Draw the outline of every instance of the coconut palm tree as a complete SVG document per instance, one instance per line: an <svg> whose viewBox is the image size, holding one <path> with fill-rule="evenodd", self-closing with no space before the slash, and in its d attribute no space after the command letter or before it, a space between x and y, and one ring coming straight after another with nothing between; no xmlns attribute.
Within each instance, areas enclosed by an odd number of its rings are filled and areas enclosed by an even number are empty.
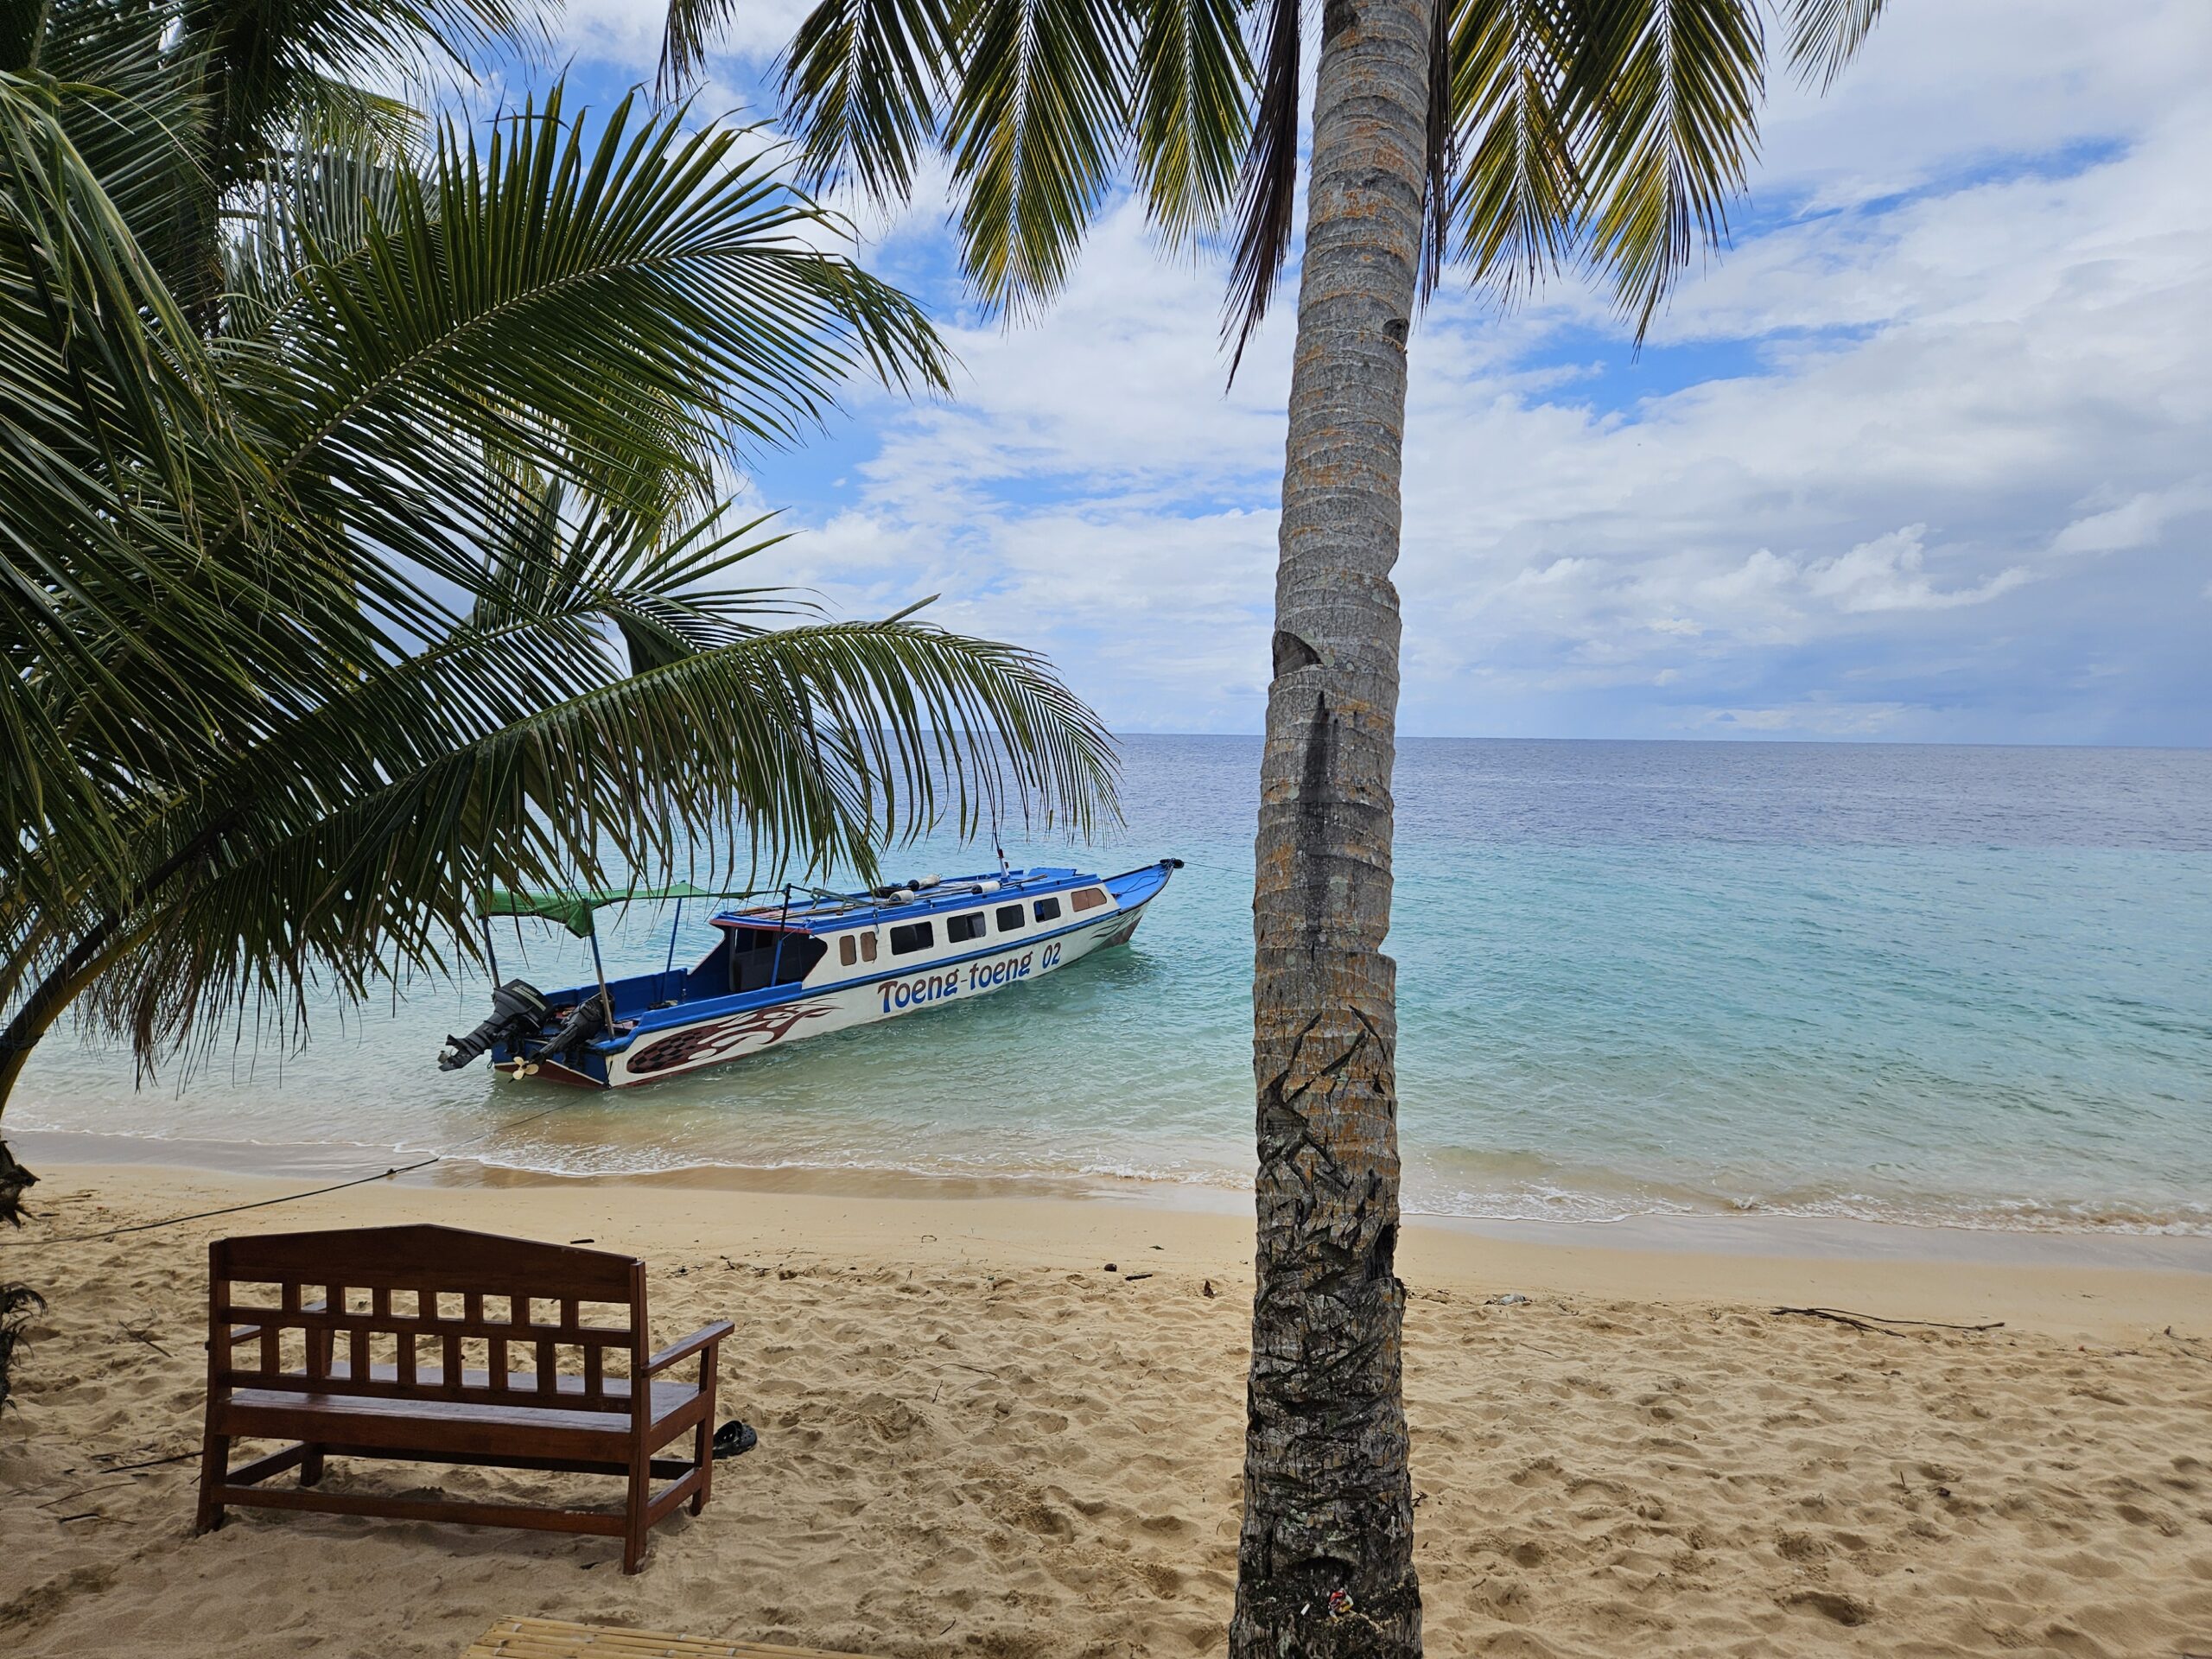
<svg viewBox="0 0 2212 1659"><path fill-rule="evenodd" d="M842 223L792 189L758 138L623 104L596 121L570 109L562 86L476 136L358 90L339 76L422 49L435 56L511 25L504 0L302 0L276 17L249 0L46 0L0 30L0 634L11 665L1 694L0 1107L33 1047L66 1009L134 1044L142 1063L210 1035L226 1014L302 1029L316 987L351 996L476 952L468 904L481 889L682 868L697 846L740 863L873 866L873 849L945 817L969 827L1005 798L1084 826L1114 802L1111 747L1096 719L1036 655L911 620L798 620L791 596L732 584L734 566L777 540L717 499L733 454L804 438L854 373L896 387L944 385L945 357L919 310L836 251ZM29 1179L0 1147L1 1199Z"/></svg>
<svg viewBox="0 0 2212 1659"><path fill-rule="evenodd" d="M799 26L782 86L813 181L847 176L875 198L904 197L931 150L948 158L963 266L985 304L1016 315L1047 302L1068 273L1090 221L1122 183L1141 196L1165 245L1184 250L1229 229L1230 367L1270 299L1294 245L1306 26L1319 29L1256 859L1255 1039L1259 1164L1257 1272L1238 1597L1230 1646L1238 1656L1415 1653L1420 1632L1401 1390L1394 964L1382 951L1390 901L1391 788L1401 622L1395 588L1408 336L1419 302L1450 264L1510 299L1555 270L1585 270L1608 286L1640 335L1693 256L1719 244L1752 153L1768 54L1758 0L823 0ZM1882 0L1777 0L1798 71L1830 78L1866 37ZM670 0L664 83L690 74L736 0Z"/></svg>

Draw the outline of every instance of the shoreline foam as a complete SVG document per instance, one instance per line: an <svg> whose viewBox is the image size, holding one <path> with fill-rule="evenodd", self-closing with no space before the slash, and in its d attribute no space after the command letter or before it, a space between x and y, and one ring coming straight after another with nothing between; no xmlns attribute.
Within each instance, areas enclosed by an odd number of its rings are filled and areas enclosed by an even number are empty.
<svg viewBox="0 0 2212 1659"><path fill-rule="evenodd" d="M571 1172L507 1162L480 1152L334 1144L240 1142L84 1131L18 1130L10 1138L29 1166L111 1166L326 1184L432 1159L431 1168L400 1176L402 1182L484 1188L613 1185L862 1198L1087 1200L1249 1217L1250 1188L1141 1175L1000 1171L980 1173L798 1162L762 1167L715 1163L631 1170ZM1405 1202L1407 1224L1529 1243L1592 1243L1617 1249L1848 1259L2137 1266L2212 1274L2212 1229L2145 1227L2133 1224L2005 1226L1993 1221L1903 1218L1815 1210L1659 1210L1549 1216L1442 1212L1421 1207L1417 1196Z"/></svg>

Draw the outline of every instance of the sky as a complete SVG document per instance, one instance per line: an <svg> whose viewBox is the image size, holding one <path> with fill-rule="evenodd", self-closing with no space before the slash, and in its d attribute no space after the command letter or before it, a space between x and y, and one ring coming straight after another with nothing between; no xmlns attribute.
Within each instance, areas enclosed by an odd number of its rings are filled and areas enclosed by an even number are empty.
<svg viewBox="0 0 2212 1659"><path fill-rule="evenodd" d="M1779 82L1730 248L1688 273L1641 352L1599 295L1565 280L1512 310L1448 281L1413 333L1400 588L1406 620L1401 731L1415 735L2212 745L2212 7L2199 0L1898 0L1858 64L1823 98ZM801 451L752 457L745 489L797 533L747 575L814 588L837 614L887 614L931 594L938 624L1038 647L1118 731L1255 732L1262 721L1294 290L1287 288L1231 386L1219 340L1222 263L1163 253L1126 197L1110 202L1057 304L1012 327L983 315L960 283L940 176L899 213L855 211L861 263L923 299L961 362L951 398L913 402L857 385L828 432ZM575 87L601 106L653 73L659 0L571 0L556 30ZM702 113L772 121L772 63L804 10L790 0L743 5L700 97Z"/></svg>

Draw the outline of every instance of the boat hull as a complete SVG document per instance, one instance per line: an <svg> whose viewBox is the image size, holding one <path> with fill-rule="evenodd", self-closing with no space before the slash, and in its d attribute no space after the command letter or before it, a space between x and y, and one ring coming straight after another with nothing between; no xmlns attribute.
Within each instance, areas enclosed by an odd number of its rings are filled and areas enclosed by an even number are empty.
<svg viewBox="0 0 2212 1659"><path fill-rule="evenodd" d="M987 995L1064 968L1091 954L1129 940L1150 901L1150 897L1042 939L997 946L962 957L797 994L766 1006L702 1014L698 1019L641 1032L623 1049L605 1053L606 1082L556 1062L543 1061L521 1068L509 1060L493 1069L584 1087L632 1087L742 1059L792 1042Z"/></svg>

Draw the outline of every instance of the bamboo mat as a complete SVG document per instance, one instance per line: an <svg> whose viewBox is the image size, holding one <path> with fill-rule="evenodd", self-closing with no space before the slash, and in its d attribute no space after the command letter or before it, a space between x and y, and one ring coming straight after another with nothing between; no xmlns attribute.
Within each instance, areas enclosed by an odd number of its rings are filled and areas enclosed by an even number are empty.
<svg viewBox="0 0 2212 1659"><path fill-rule="evenodd" d="M821 1649L728 1641L582 1624L555 1620L512 1618L499 1619L467 1649L462 1659L866 1659L865 1656L832 1653Z"/></svg>

